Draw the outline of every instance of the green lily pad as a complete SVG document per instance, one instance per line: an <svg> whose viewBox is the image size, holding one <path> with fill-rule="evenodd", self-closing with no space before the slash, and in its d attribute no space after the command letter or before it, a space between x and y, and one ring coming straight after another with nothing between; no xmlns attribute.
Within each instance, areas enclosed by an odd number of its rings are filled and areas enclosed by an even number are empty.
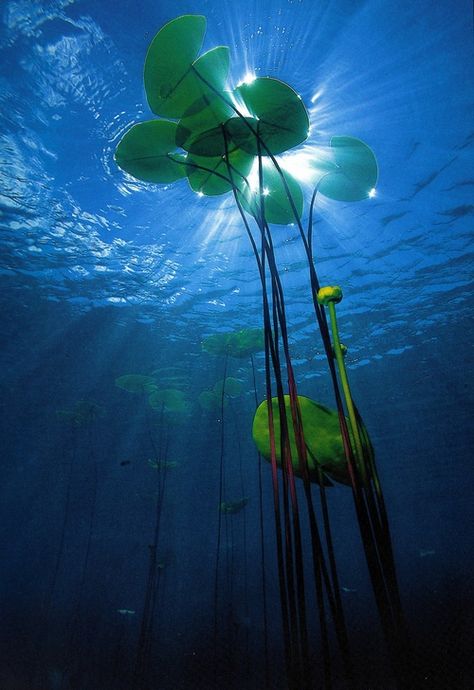
<svg viewBox="0 0 474 690"><path fill-rule="evenodd" d="M281 176L273 165L269 166L264 165L263 170L263 199L265 219L269 223L285 225L297 222L284 184ZM258 219L260 218L260 205L261 201L259 189L250 189L246 187L239 196L244 209ZM282 171L295 206L299 219L303 210L303 194L300 186L296 179L287 172Z"/></svg>
<svg viewBox="0 0 474 690"><path fill-rule="evenodd" d="M226 379L219 381L214 385L213 390L218 396L222 396L223 390L226 396L232 397L236 397L242 393L242 383L240 380L233 377L226 377Z"/></svg>
<svg viewBox="0 0 474 690"><path fill-rule="evenodd" d="M351 484L340 431L338 413L304 396L298 396L305 442L308 450L307 459L309 476L311 481L318 482L319 474L318 467L333 480L345 484ZM267 400L256 409L252 431L254 441L260 453L267 459L271 458ZM293 469L296 476L301 476L300 463L292 421L290 402L290 396L284 395L285 406L289 429L289 438ZM272 398L272 404L276 445L276 455L277 463L281 465L280 432L280 420L278 398Z"/></svg>
<svg viewBox="0 0 474 690"><path fill-rule="evenodd" d="M249 328L236 331L214 334L204 339L202 343L202 349L212 355L227 355L241 359L249 357L252 354L264 350L264 338L262 329L253 329Z"/></svg>
<svg viewBox="0 0 474 690"><path fill-rule="evenodd" d="M204 16L196 15L183 15L165 24L156 35L149 46L146 57L144 69L144 81L147 98L151 110L157 114L167 117L177 117L181 116L179 100L176 104L176 89L190 69L201 48L206 28L206 20Z"/></svg>
<svg viewBox="0 0 474 690"><path fill-rule="evenodd" d="M258 120L259 135L264 145L262 149L262 155L277 154L294 147L302 142L308 137L309 129L309 119L308 114L301 98L290 86L279 80L268 77L261 77L248 84L243 84L235 90L235 98L243 102L254 119ZM239 147L254 155L258 153L256 137L239 117L240 123L235 122L231 126L234 140Z"/></svg>
<svg viewBox="0 0 474 690"><path fill-rule="evenodd" d="M151 393L148 399L150 406L155 410L159 410L164 409L164 411L174 413L174 412L183 413L187 412L188 408L185 397L185 395L182 391L174 389L164 389L160 390L156 390Z"/></svg>
<svg viewBox="0 0 474 690"><path fill-rule="evenodd" d="M258 148L257 137L259 125L259 121L255 118L251 117L242 117L236 116L229 119L225 124L226 131L230 140L232 141L234 146L254 156L258 155ZM261 147L261 154L266 156L266 151Z"/></svg>
<svg viewBox="0 0 474 690"><path fill-rule="evenodd" d="M264 339L264 334L261 329L245 328L233 333L232 346L230 354L234 357L240 359L249 357L250 355L264 350L265 346Z"/></svg>
<svg viewBox="0 0 474 690"><path fill-rule="evenodd" d="M356 138L344 136L332 137L330 144L334 155L336 167L335 171L324 175L320 182L319 191L324 195L334 200L350 202L357 201L367 198L370 192L376 185L378 174L378 169L375 156L370 148L363 142Z"/></svg>
<svg viewBox="0 0 474 690"><path fill-rule="evenodd" d="M235 186L241 189L244 185L244 179L249 173L253 163L254 157L239 150L237 150L229 154L229 162L232 172L232 178L229 170L225 158L221 156L214 158L195 156L190 154L187 158L187 165L186 169L190 185L194 191L210 196L222 194L231 190Z"/></svg>
<svg viewBox="0 0 474 690"><path fill-rule="evenodd" d="M136 374L126 374L115 379L115 384L117 387L132 393L151 393L157 389L156 380L151 376Z"/></svg>
<svg viewBox="0 0 474 690"><path fill-rule="evenodd" d="M164 37L159 35L174 22L170 22L157 34L150 47L146 57L144 77L147 96L150 107L158 115L175 118L182 117L193 104L207 94L210 98L215 96L215 89L219 92L223 91L229 70L229 49L224 46L218 46L208 51L193 62L203 40L200 33L194 27L191 33L187 27L184 32L180 24L167 33ZM192 51L189 46L183 47L189 37ZM198 36L200 37L198 50L195 50ZM177 19L187 19L192 17L187 16ZM169 56L165 57L166 50L170 52ZM166 45L162 45L165 38ZM174 41L169 39L174 36Z"/></svg>
<svg viewBox="0 0 474 690"><path fill-rule="evenodd" d="M226 148L225 135L221 125L205 131L200 132L186 142L186 150L195 155L203 157L220 157L225 155ZM236 150L235 145L231 145L232 150Z"/></svg>
<svg viewBox="0 0 474 690"><path fill-rule="evenodd" d="M223 402L224 407L227 407L228 401L225 397L222 400L222 396L216 393L215 391L205 390L200 393L198 397L198 402L200 406L203 410L209 411L213 411L220 410Z"/></svg>
<svg viewBox="0 0 474 690"><path fill-rule="evenodd" d="M176 128L176 123L165 120L151 120L134 125L123 137L116 148L115 159L120 168L138 179L149 182L162 183L169 183L186 176L186 169L184 163L185 157L175 153L177 147L175 142Z"/></svg>
<svg viewBox="0 0 474 690"><path fill-rule="evenodd" d="M176 134L176 143L182 148L191 153L201 156L217 156L224 155L226 148L222 126L232 114L232 109L225 101L218 97L203 96L194 103L186 112L179 122Z"/></svg>

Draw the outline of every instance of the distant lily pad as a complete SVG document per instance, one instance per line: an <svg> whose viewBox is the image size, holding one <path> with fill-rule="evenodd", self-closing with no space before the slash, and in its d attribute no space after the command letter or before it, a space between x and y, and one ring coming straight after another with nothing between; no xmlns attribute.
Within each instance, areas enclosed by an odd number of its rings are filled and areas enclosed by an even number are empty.
<svg viewBox="0 0 474 690"><path fill-rule="evenodd" d="M252 354L264 350L264 342L263 331L260 329L247 328L236 331L213 334L204 339L202 343L202 349L212 355L227 355L241 359L249 357Z"/></svg>
<svg viewBox="0 0 474 690"><path fill-rule="evenodd" d="M156 390L151 393L148 400L150 405L154 410L158 410L162 409L167 412L172 412L184 413L188 411L188 406L186 402L185 395L182 391L174 389L163 389L161 390Z"/></svg>
<svg viewBox="0 0 474 690"><path fill-rule="evenodd" d="M378 169L375 156L370 147L357 138L342 136L332 137L330 144L334 155L334 160L337 167L334 171L324 175L321 180L319 187L320 193L334 200L350 202L357 201L367 198L370 192L376 185L378 174Z"/></svg>
<svg viewBox="0 0 474 690"><path fill-rule="evenodd" d="M215 411L221 409L222 404L225 408L228 404L228 400L224 397L222 399L222 394L218 394L213 390L205 390L200 393L198 397L198 402L200 406L203 410L210 411Z"/></svg>
<svg viewBox="0 0 474 690"><path fill-rule="evenodd" d="M143 181L158 183L169 183L186 176L186 169L184 163L185 157L175 152L177 148L175 141L176 131L176 123L165 120L151 120L134 125L124 136L118 144L115 154L115 159L119 167L131 175Z"/></svg>
<svg viewBox="0 0 474 690"><path fill-rule="evenodd" d="M242 393L242 383L240 380L233 377L225 377L227 379L218 381L214 386L213 390L218 396L222 396L222 391L226 395L230 397L236 397Z"/></svg>
<svg viewBox="0 0 474 690"><path fill-rule="evenodd" d="M126 374L115 379L115 385L120 388L133 393L150 393L157 389L156 381L153 377L139 374Z"/></svg>

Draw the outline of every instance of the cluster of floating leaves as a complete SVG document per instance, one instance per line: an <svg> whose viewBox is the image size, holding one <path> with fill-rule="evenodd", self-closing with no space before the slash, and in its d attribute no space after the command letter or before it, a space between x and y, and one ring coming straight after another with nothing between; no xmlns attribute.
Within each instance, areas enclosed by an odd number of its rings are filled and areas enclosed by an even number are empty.
<svg viewBox="0 0 474 690"><path fill-rule="evenodd" d="M190 406L183 391L171 388L159 388L157 379L153 376L138 374L125 374L115 379L115 385L119 388L135 394L146 394L148 397L148 403L153 410L166 414L168 420L180 421L180 418L187 416L190 410Z"/></svg>
<svg viewBox="0 0 474 690"><path fill-rule="evenodd" d="M115 157L117 163L124 171L143 181L168 184L186 176L193 191L209 197L233 191L242 208L258 220L264 215L266 222L285 225L299 220L303 211L303 193L297 180L280 166L274 157L297 146L307 139L310 127L309 116L301 98L288 84L272 77L260 77L249 83L244 83L231 91L226 89L229 67L229 48L220 45L199 56L206 28L205 16L183 15L169 22L157 33L148 50L144 70L144 82L148 103L152 111L161 118L136 124L126 133L117 146ZM330 142L332 159L316 157L313 163L318 191L334 200L352 201L366 198L377 181L377 165L373 153L366 144L352 137L333 137ZM259 184L253 187L248 179L260 160Z"/></svg>

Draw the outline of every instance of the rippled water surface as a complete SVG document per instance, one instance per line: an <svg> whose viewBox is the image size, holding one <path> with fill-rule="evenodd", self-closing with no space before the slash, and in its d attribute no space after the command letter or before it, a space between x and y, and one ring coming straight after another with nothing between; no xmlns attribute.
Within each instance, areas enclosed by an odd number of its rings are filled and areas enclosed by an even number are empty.
<svg viewBox="0 0 474 690"><path fill-rule="evenodd" d="M149 185L123 173L114 162L115 147L132 124L151 118L141 77L148 42L165 22L180 14L203 14L208 18L204 49L227 44L231 54L229 87L235 87L248 71L285 80L300 94L312 121L308 141L284 155L287 166L304 181L306 222L311 189L304 179L305 164L337 134L358 137L374 149L380 170L374 197L352 204L316 198L314 256L321 284L341 284L345 297L337 309L354 393L372 437L386 493L404 602L421 671L419 688L472 688L468 641L472 634L472 392L471 298L474 165L472 5L466 1L307 0L179 1L4 0L0 9L0 302L2 310L2 500L0 516L2 631L0 635L0 685L4 690L142 688L264 688L260 564L258 466L250 432L254 408L253 375L248 361L212 356L201 349L202 340L213 333L262 326L261 286L254 256L231 195L208 198L194 194L185 179L168 185ZM362 688L393 688L362 558L347 488L336 487L330 498L343 587ZM297 226L273 226L272 235L287 305L291 352L301 392L333 407L321 340L314 323L307 265ZM125 374L153 375L164 389L178 388L186 398L186 416L167 421L141 397L117 388L114 380ZM147 638L152 646L144 678L132 675L140 644L153 524L161 504L156 620ZM224 500L250 499L242 512L222 517L219 632L225 652L217 679L210 680L215 646L215 553L222 467ZM269 687L284 688L277 585L273 573L273 523L267 524L268 612L274 629L269 644L279 671ZM243 392L223 410L203 411L197 400L226 374L241 380ZM69 414L82 399L97 405L92 422L73 424ZM157 497L155 461L167 456L166 491ZM264 398L264 358L255 355L257 398ZM271 477L264 473L263 504L271 512Z"/></svg>

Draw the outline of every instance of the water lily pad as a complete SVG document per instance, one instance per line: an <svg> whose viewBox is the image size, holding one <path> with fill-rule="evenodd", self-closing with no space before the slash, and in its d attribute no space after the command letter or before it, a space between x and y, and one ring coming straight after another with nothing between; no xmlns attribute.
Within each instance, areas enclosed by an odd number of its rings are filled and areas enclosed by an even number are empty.
<svg viewBox="0 0 474 690"><path fill-rule="evenodd" d="M205 157L217 157L224 156L226 151L226 144L225 135L222 126L217 126L199 133L186 142L187 150L191 152L194 155ZM232 145L232 150L236 149L236 145Z"/></svg>
<svg viewBox="0 0 474 690"><path fill-rule="evenodd" d="M249 357L252 354L264 350L264 339L262 330L249 328L231 332L217 333L209 336L202 341L202 349L210 354L217 355L227 355L241 359Z"/></svg>
<svg viewBox="0 0 474 690"><path fill-rule="evenodd" d="M320 182L319 191L324 195L334 200L350 202L357 201L367 198L377 182L378 170L376 159L371 149L363 142L357 138L342 136L332 138L330 143L333 152L336 169L323 177Z"/></svg>
<svg viewBox="0 0 474 690"><path fill-rule="evenodd" d="M225 193L231 190L234 185L238 188L243 188L245 184L244 179L249 173L253 163L254 158L239 150L229 153L229 163L232 173L230 173L226 160L221 156L214 158L195 156L190 154L187 158L187 170L189 182L193 190L209 196L217 195Z"/></svg>
<svg viewBox="0 0 474 690"><path fill-rule="evenodd" d="M150 108L157 114L166 117L181 118L194 103L206 95L214 99L216 89L219 92L223 91L229 70L229 49L224 46L218 46L208 51L194 61L184 63L180 56L178 60L178 68L174 64L175 71L163 71L163 64L168 65L168 58L164 59L164 50L158 51L155 41L159 38L160 31L149 49L145 64L145 87ZM174 54L178 54L182 49L181 40L178 45L168 47Z"/></svg>
<svg viewBox="0 0 474 690"><path fill-rule="evenodd" d="M226 379L218 381L214 386L213 390L218 396L222 396L222 392L224 391L224 394L230 397L236 397L242 393L242 383L240 380L233 377L226 377Z"/></svg>
<svg viewBox="0 0 474 690"><path fill-rule="evenodd" d="M263 166L263 201L257 188L244 188L239 198L245 210L252 214L255 218L259 219L261 214L261 206L262 200L265 218L268 223L286 225L296 222L295 214L281 175L272 165ZM282 171L299 219L303 210L303 194L299 183L288 172Z"/></svg>
<svg viewBox="0 0 474 690"><path fill-rule="evenodd" d="M200 393L198 397L198 402L200 406L203 410L209 411L213 411L220 410L223 402L224 407L228 406L228 401L225 397L222 400L222 396L218 394L213 390L205 390Z"/></svg>
<svg viewBox="0 0 474 690"><path fill-rule="evenodd" d="M280 80L268 77L261 77L248 84L243 84L236 89L234 93L237 101L242 100L251 115L258 121L259 129L259 135L264 144L261 155L275 154L280 153L294 147L302 142L307 138L309 131L309 117L301 98L290 86ZM244 131L245 123L232 123L234 139L239 146L250 153L257 154L257 146L255 136Z"/></svg>
<svg viewBox="0 0 474 690"><path fill-rule="evenodd" d="M210 97L206 95L195 101L179 121L176 133L176 143L182 148L191 153L202 156L221 156L227 151L221 124L227 121L232 114L232 108L219 96Z"/></svg>
<svg viewBox="0 0 474 690"><path fill-rule="evenodd" d="M304 396L298 396L305 441L308 451L307 458L310 480L317 482L319 475L317 464L323 472L329 475L331 479L344 484L351 484L340 431L338 413ZM252 432L254 441L259 451L266 459L270 459L270 436L268 422L268 407L266 399L257 409L254 419ZM301 476L300 465L292 421L289 395L284 395L289 429L289 437L293 468L296 476ZM280 419L278 403L278 398L272 398L272 404L276 445L276 453L277 463L281 464L280 439Z"/></svg>
<svg viewBox="0 0 474 690"><path fill-rule="evenodd" d="M134 125L124 136L118 144L115 154L115 159L119 167L131 175L143 181L159 183L169 183L186 176L186 169L184 163L184 156L175 153L177 148L175 141L176 129L176 123L165 120L152 120Z"/></svg>
<svg viewBox="0 0 474 690"><path fill-rule="evenodd" d="M151 376L136 374L126 374L115 379L115 385L120 388L133 393L149 393L157 389L156 380Z"/></svg>
<svg viewBox="0 0 474 690"><path fill-rule="evenodd" d="M235 147L240 149L255 157L258 153L259 149L257 141L259 123L258 119L251 117L242 117L236 116L231 118L225 123L225 127L228 137ZM261 154L266 155L265 149L261 149Z"/></svg>
<svg viewBox="0 0 474 690"><path fill-rule="evenodd" d="M206 28L206 20L204 16L196 15L183 15L165 24L156 35L150 44L146 57L144 71L144 81L147 98L151 110L159 115L167 117L180 117L182 106L178 87L189 72L201 48Z"/></svg>
<svg viewBox="0 0 474 690"><path fill-rule="evenodd" d="M167 412L187 412L188 406L186 402L185 395L182 391L174 389L164 389L162 390L156 390L151 393L148 399L150 406L155 410L159 410L163 409Z"/></svg>

